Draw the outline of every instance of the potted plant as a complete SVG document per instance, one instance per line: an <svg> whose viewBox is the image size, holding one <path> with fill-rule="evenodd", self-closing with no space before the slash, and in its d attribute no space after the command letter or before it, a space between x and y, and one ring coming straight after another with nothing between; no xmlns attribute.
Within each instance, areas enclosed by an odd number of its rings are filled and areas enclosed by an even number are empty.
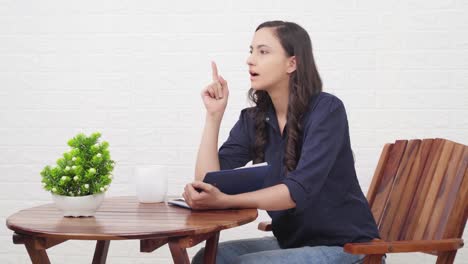
<svg viewBox="0 0 468 264"><path fill-rule="evenodd" d="M104 195L112 181L112 173L115 163L111 158L108 148L109 144L105 141L101 143L98 141L101 135L98 131L90 135L89 137L82 133L77 135L68 141L68 145L72 148L69 151L64 153L62 157L58 159L55 167L47 166L41 171L43 188L51 193L56 206L62 211L64 216L71 216L75 217L84 216L94 216L95 212L104 200Z"/></svg>

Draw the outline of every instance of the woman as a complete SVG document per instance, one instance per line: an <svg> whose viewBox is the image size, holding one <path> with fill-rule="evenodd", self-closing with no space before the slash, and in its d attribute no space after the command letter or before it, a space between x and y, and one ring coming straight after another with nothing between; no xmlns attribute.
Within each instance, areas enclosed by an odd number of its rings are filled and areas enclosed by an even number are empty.
<svg viewBox="0 0 468 264"><path fill-rule="evenodd" d="M242 110L238 122L234 125L226 142L217 150L217 142L220 124L226 107L229 93L227 83L218 73L216 65L212 62L213 82L203 90L202 97L207 110L204 130L196 164L196 181L185 186L183 196L193 209L254 208L266 210L271 217L274 237L249 239L219 243L216 263L358 263L363 256L346 254L342 248L345 243L369 241L380 236L366 199L359 186L355 171L344 104L335 96L322 92L322 83L314 62L310 38L305 30L295 23L276 21L262 23L256 30L250 49L250 55L247 60L251 83L249 96L256 106ZM254 163L267 162L272 166L272 172L265 181L265 188L257 191L235 195L226 195L213 186L202 181L206 172L243 166L250 161ZM192 263L202 263L203 249L194 258Z"/></svg>

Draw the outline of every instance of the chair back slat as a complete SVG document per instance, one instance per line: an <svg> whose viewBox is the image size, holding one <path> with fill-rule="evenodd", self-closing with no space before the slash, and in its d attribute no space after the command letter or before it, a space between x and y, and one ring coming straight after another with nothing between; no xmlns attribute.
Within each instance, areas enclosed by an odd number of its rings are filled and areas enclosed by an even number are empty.
<svg viewBox="0 0 468 264"><path fill-rule="evenodd" d="M367 197L370 207L373 207L374 202L377 191L377 189L380 184L383 175L384 169L383 169L388 159L393 144L388 143L386 144L385 144L381 153L374 175L372 179L371 184L368 190Z"/></svg>
<svg viewBox="0 0 468 264"><path fill-rule="evenodd" d="M400 233L401 226L403 223L403 218L409 208L410 201L413 197L411 196L403 197L405 189L408 185L408 181L410 177L414 163L420 154L420 150L421 140L410 140L407 145L396 174L394 182L381 222L380 234L382 238L389 241L394 240L398 240Z"/></svg>
<svg viewBox="0 0 468 264"><path fill-rule="evenodd" d="M445 141L440 158L437 163L437 165L428 191L426 197L419 197L419 199L424 198L424 203L420 216L419 214L418 224L412 239L419 240L424 239L424 233L428 225L430 220L432 220L432 215L434 212L434 207L439 190L444 176L448 166L449 159L453 150L454 143L449 141Z"/></svg>
<svg viewBox="0 0 468 264"><path fill-rule="evenodd" d="M443 217L440 226L436 233L436 238L461 238L467 221L468 213L467 207L468 203L468 146L464 146L464 150L463 157L458 168L456 175L456 179L454 185L458 183L459 178L461 178L460 186L456 195L455 195L453 208L445 213L447 219L446 221Z"/></svg>
<svg viewBox="0 0 468 264"><path fill-rule="evenodd" d="M454 147L448 162L448 166L446 171L443 176L442 182L437 194L434 208L431 217L424 234L424 239L436 239L435 235L439 228L440 227L444 227L447 222L443 220L448 218L448 213L452 210L456 196L458 192L462 178L462 175L456 175L463 156L464 146L460 144L454 144ZM456 177L459 176L459 179Z"/></svg>
<svg viewBox="0 0 468 264"><path fill-rule="evenodd" d="M383 149L367 197L380 231L381 238L388 241L407 240L429 240L447 238L461 238L467 220L468 182L468 147L445 139L398 140L393 144L386 144Z"/></svg>
<svg viewBox="0 0 468 264"><path fill-rule="evenodd" d="M432 142L428 156L418 180L419 182L417 186L416 190L413 194L413 200L412 198L410 209L406 218L403 227L401 231L400 240L411 240L413 237L416 229L418 225L418 221L414 219L419 219L420 216L425 203L425 198L427 195L437 163L440 157L444 140L440 139L436 139Z"/></svg>
<svg viewBox="0 0 468 264"><path fill-rule="evenodd" d="M406 183L404 189L399 207L395 214L396 214L394 222L393 221L392 226L399 234L388 238L389 241L394 240L403 240L406 235L406 231L408 230L406 222L408 218L414 216L414 212L411 210L411 206L413 203L413 201L417 195L415 195L421 182L421 176L424 170L427 161L429 157L430 151L432 147L435 140L431 139L423 139L420 145Z"/></svg>
<svg viewBox="0 0 468 264"><path fill-rule="evenodd" d="M382 168L383 171L377 174L381 174L381 179L379 180L377 188L375 189L374 200L371 207L372 213L380 230L380 224L383 213L390 193L392 188L395 177L399 164L404 152L407 142L408 141L396 141L392 146L389 152L389 156Z"/></svg>

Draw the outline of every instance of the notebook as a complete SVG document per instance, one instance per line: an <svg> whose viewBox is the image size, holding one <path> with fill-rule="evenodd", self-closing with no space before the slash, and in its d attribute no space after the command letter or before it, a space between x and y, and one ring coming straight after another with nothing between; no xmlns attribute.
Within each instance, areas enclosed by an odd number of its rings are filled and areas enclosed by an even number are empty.
<svg viewBox="0 0 468 264"><path fill-rule="evenodd" d="M233 169L208 172L205 176L203 181L215 186L222 192L230 195L255 191L261 189L263 186L264 180L270 171L271 165L265 162L263 163L255 164ZM167 202L170 204L186 208L190 208L183 198L176 198Z"/></svg>
<svg viewBox="0 0 468 264"><path fill-rule="evenodd" d="M170 200L169 199L168 204L169 204L185 208L190 209L192 208L186 203L186 202L184 198L178 198Z"/></svg>

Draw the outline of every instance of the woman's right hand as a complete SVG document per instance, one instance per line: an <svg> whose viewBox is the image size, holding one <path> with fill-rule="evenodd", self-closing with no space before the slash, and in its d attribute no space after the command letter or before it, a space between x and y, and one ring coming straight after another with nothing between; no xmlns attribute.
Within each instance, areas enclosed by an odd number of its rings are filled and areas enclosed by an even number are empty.
<svg viewBox="0 0 468 264"><path fill-rule="evenodd" d="M226 108L229 94L228 86L226 81L222 76L218 75L217 67L215 62L211 62L212 70L212 83L207 86L203 90L201 94L205 107L208 113L212 114L216 114L223 115Z"/></svg>

